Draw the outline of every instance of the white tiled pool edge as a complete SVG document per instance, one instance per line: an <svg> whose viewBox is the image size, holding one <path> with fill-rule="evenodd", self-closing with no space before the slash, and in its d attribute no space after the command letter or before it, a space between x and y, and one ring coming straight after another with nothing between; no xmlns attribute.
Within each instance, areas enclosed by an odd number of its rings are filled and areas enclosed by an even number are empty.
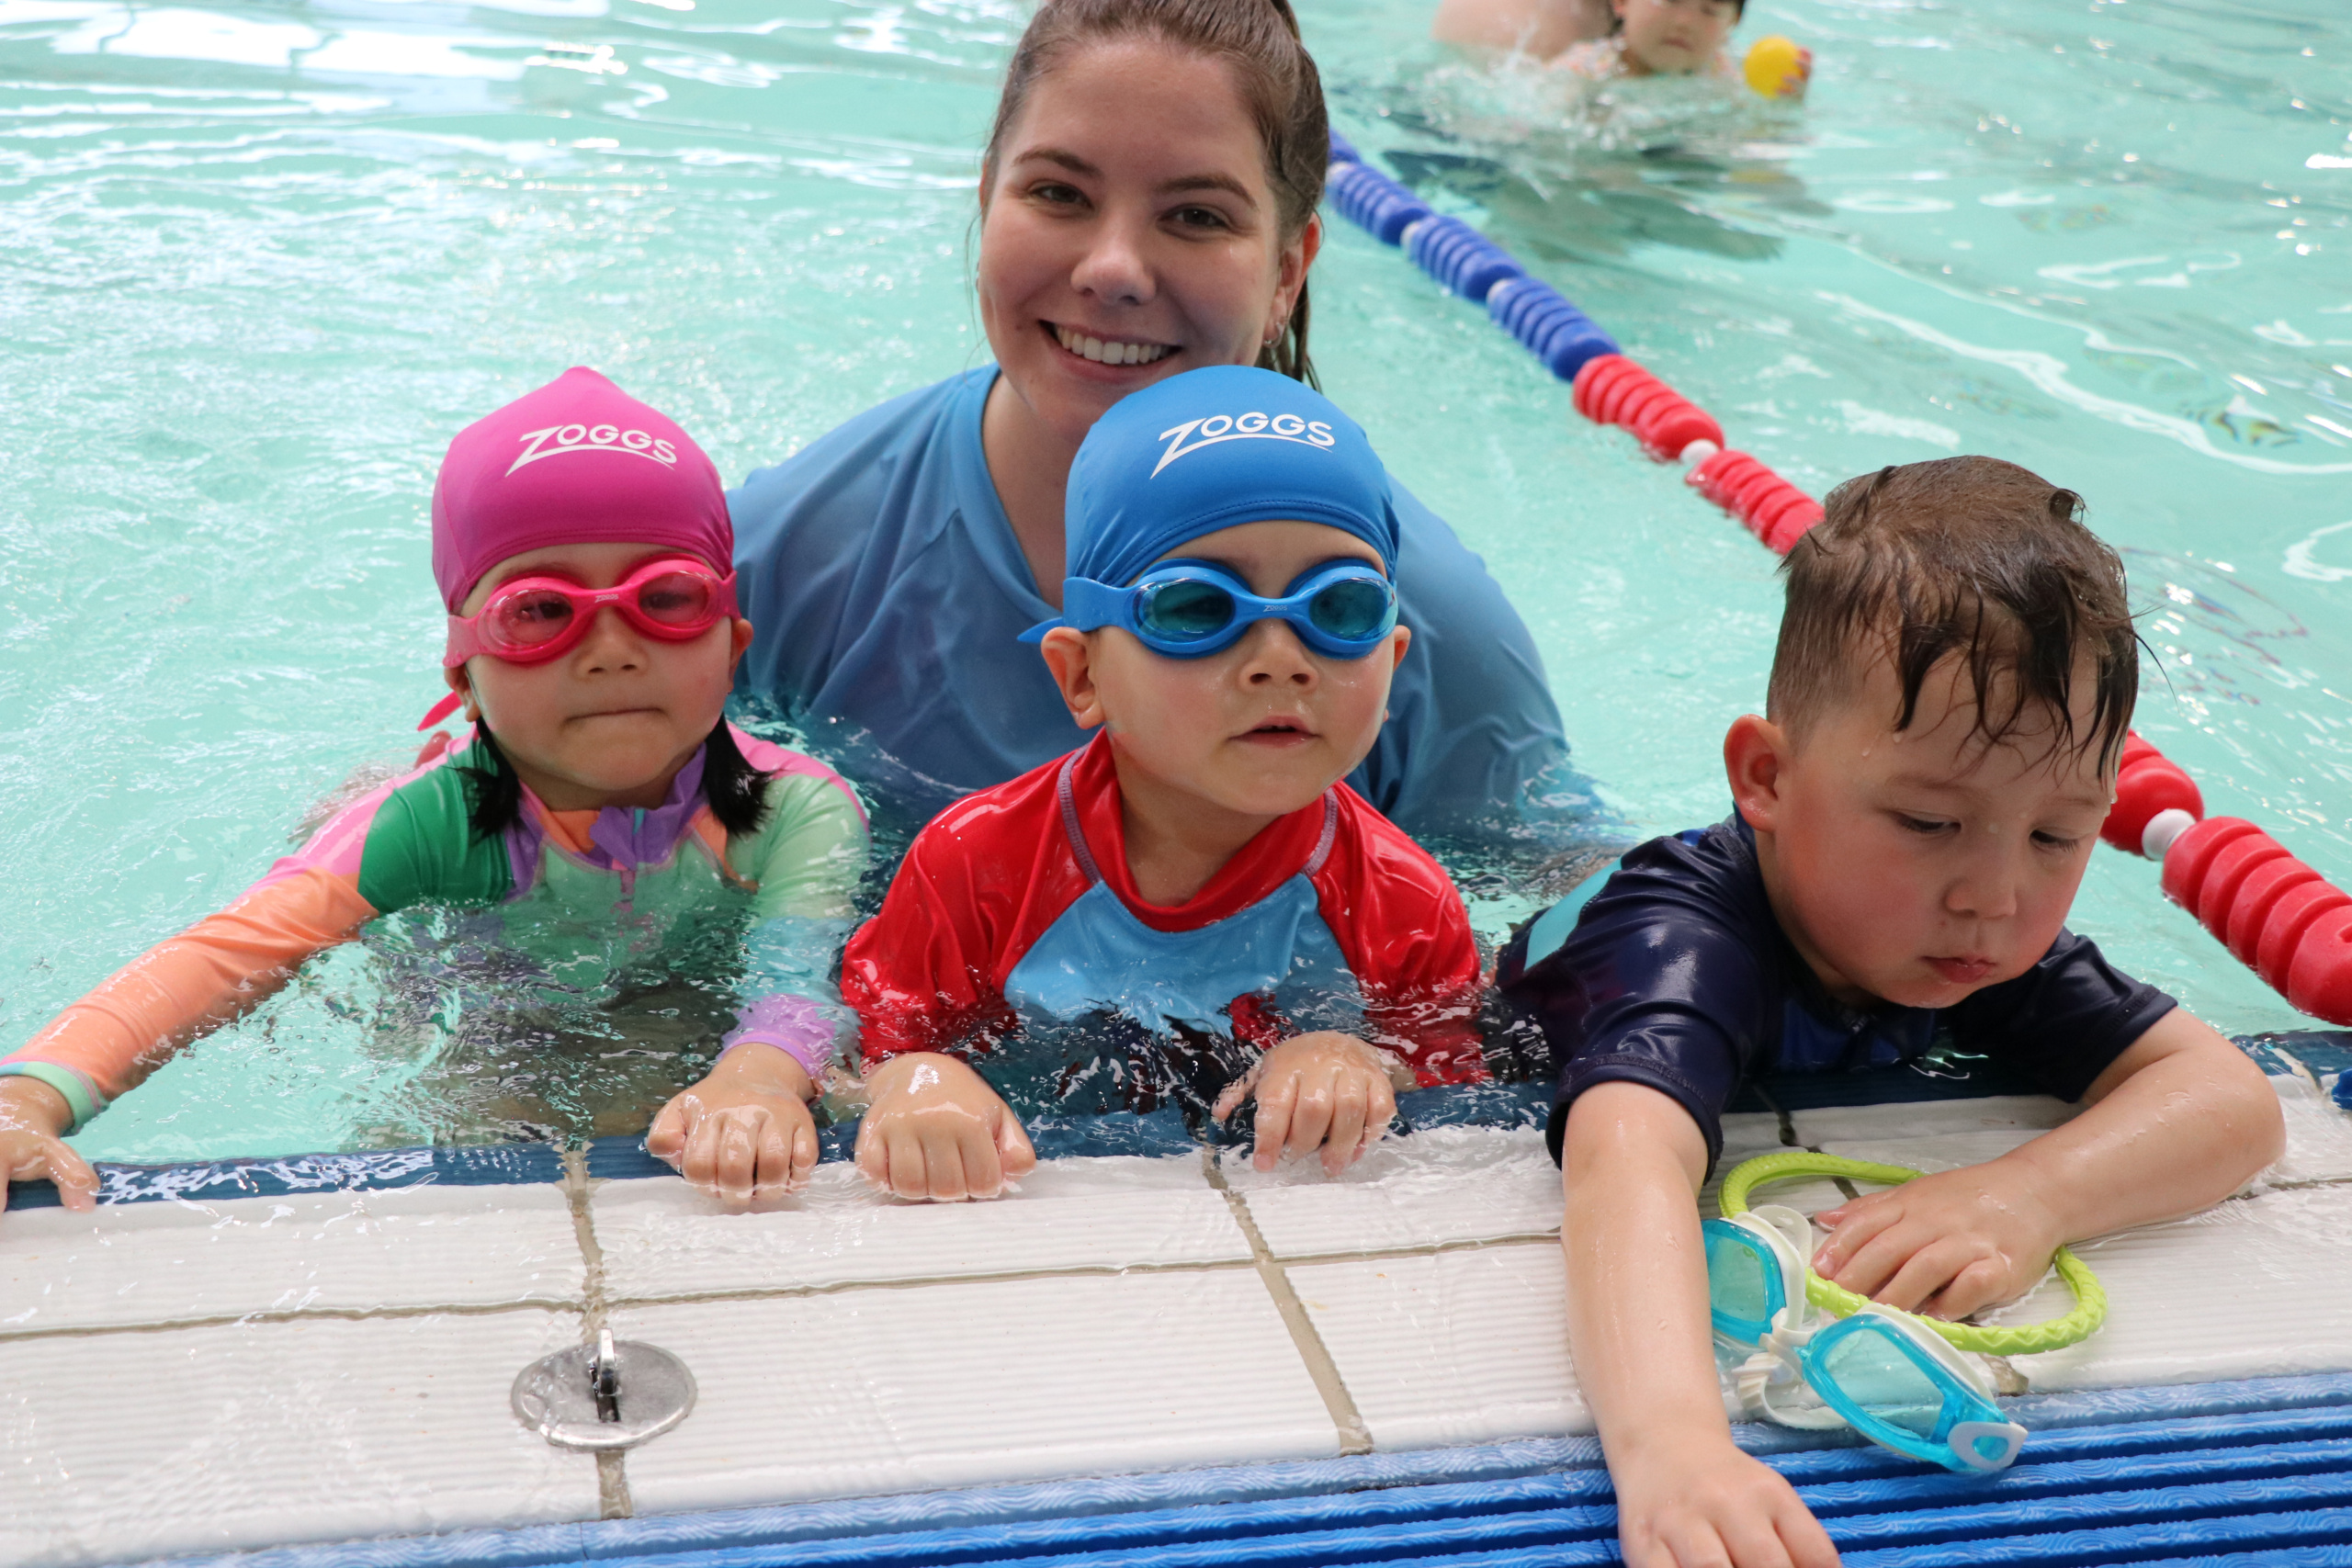
<svg viewBox="0 0 2352 1568"><path fill-rule="evenodd" d="M556 1184L429 1189L7 1214L0 1223L0 1562L55 1568L164 1554L673 1512L1562 1436L1591 1427L1567 1363L1557 1248L1558 1179L1537 1134L1439 1128L1384 1145L1339 1179L1299 1168L1260 1174L1231 1155L1054 1162L1006 1203L945 1210L876 1200L838 1165L785 1210L724 1217L673 1179L595 1180L574 1155ZM2298 1317L2352 1280L2352 1121L2303 1118L2279 1184L2201 1218L2099 1243L2122 1326L2087 1349L2018 1363L2029 1387L2066 1389L2322 1369L2295 1346ZM528 1359L610 1326L683 1354L702 1386L701 1403L681 1428L630 1454L594 1461L550 1450L507 1412L506 1384ZM1733 1119L1725 1163L1797 1139L1928 1165L1980 1157L2052 1122L2047 1102L1957 1101ZM2207 1275L2300 1269L2269 1314L2202 1311L2165 1262L2177 1253ZM223 1429L276 1455L268 1491L145 1480L220 1475ZM204 1304L203 1318L141 1312L159 1300Z"/></svg>

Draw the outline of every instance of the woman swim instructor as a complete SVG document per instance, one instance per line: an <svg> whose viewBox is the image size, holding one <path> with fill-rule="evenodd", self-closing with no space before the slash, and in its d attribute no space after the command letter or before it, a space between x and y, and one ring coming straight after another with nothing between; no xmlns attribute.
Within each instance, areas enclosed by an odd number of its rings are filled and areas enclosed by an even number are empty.
<svg viewBox="0 0 2352 1568"><path fill-rule="evenodd" d="M1308 381L1306 276L1317 249L1329 130L1319 79L1284 0L1046 0L1015 50L983 164L977 295L995 363L880 405L751 479L730 495L745 611L762 631L742 667L738 690L773 704L912 823L964 793L1002 782L1082 743L1047 672L1018 634L1057 613L1064 569L1063 492L1075 452L1098 416L1128 392L1193 367L1258 364ZM1493 580L1437 516L1399 488L1401 618L1415 631L1379 744L1350 782L1402 827L1423 833L1472 831L1513 810L1548 772L1564 777L1565 740L1532 638Z"/></svg>

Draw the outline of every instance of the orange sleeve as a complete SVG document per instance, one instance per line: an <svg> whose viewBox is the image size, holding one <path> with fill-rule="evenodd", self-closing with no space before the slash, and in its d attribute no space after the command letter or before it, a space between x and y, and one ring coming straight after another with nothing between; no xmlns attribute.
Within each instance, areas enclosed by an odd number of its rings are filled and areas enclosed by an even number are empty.
<svg viewBox="0 0 2352 1568"><path fill-rule="evenodd" d="M314 866L267 879L226 908L151 950L91 990L0 1065L0 1070L36 1076L58 1089L74 1105L77 1126L144 1077L189 1040L232 1021L275 992L310 953L345 940L378 912L358 893L353 879Z"/></svg>

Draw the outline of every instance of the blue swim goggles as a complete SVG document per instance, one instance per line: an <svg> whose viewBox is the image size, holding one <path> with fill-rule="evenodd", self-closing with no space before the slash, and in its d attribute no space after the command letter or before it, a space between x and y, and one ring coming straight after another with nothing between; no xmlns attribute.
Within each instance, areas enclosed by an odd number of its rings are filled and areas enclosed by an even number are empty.
<svg viewBox="0 0 2352 1568"><path fill-rule="evenodd" d="M1866 1300L1812 1272L1813 1230L1809 1217L1780 1205L1747 1209L1747 1195L1759 1184L1802 1177L1833 1177L1894 1186L1918 1177L1917 1169L1790 1150L1747 1160L1729 1173L1722 1185L1721 1219L1703 1223L1713 1320L1719 1338L1755 1351L1734 1374L1742 1404L1784 1425L1816 1427L1849 1426L1884 1448L1959 1472L1990 1472L2012 1463L2027 1434L1998 1409L1980 1366L1961 1353L2035 1354L2080 1342L2098 1331L2108 1312L2106 1293L2092 1271L2067 1247L2057 1248L2052 1266L2076 1299L2073 1311L2045 1322L2018 1325L1983 1325L1916 1316ZM1791 1404L1808 1389L1817 1404Z"/></svg>
<svg viewBox="0 0 2352 1568"><path fill-rule="evenodd" d="M1810 1218L1790 1208L1769 1204L1736 1217L1703 1222L1713 1320L1720 1337L1755 1352L1733 1374L1742 1406L1785 1426L1815 1428L1849 1427L1884 1448L1961 1472L1997 1471L2012 1463L2028 1434L1997 1408L1983 1371L1917 1319L1873 1303L1843 1318L1830 1318L1805 1302L1804 1277L1812 1244ZM1799 1402L1807 1389L1819 1404Z"/></svg>
<svg viewBox="0 0 2352 1568"><path fill-rule="evenodd" d="M1353 660L1375 652L1397 625L1397 599L1393 583L1368 561L1344 560L1311 569L1294 581L1283 598L1261 598L1227 568L1208 561L1174 559L1157 563L1130 586L1118 587L1084 578L1066 579L1062 616L1030 628L1019 640L1034 644L1057 625L1090 631L1105 626L1125 628L1153 651L1172 658L1202 658L1232 646L1251 625L1264 619L1287 621L1308 649L1326 657Z"/></svg>

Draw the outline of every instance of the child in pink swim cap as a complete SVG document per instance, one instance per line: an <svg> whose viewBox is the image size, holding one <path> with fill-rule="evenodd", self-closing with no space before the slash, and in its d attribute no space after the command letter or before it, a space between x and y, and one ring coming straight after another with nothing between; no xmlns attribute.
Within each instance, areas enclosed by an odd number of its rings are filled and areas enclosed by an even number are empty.
<svg viewBox="0 0 2352 1568"><path fill-rule="evenodd" d="M414 770L350 804L225 910L151 951L76 1003L0 1065L0 1182L51 1177L70 1208L92 1206L96 1178L62 1140L186 1043L241 1014L280 987L302 960L381 915L420 904L501 908L514 944L559 964L579 960L582 931L594 954L630 957L690 931L729 898L750 904L749 960L735 1028L712 1071L655 1116L647 1147L732 1207L798 1186L818 1158L809 1106L849 1019L827 977L867 851L865 818L847 784L811 759L749 736L724 721L723 705L753 628L736 613L730 525L718 472L682 428L593 370L578 367L460 432L443 462L433 504L433 568L448 615L445 699L427 724L462 706L472 729Z"/></svg>

